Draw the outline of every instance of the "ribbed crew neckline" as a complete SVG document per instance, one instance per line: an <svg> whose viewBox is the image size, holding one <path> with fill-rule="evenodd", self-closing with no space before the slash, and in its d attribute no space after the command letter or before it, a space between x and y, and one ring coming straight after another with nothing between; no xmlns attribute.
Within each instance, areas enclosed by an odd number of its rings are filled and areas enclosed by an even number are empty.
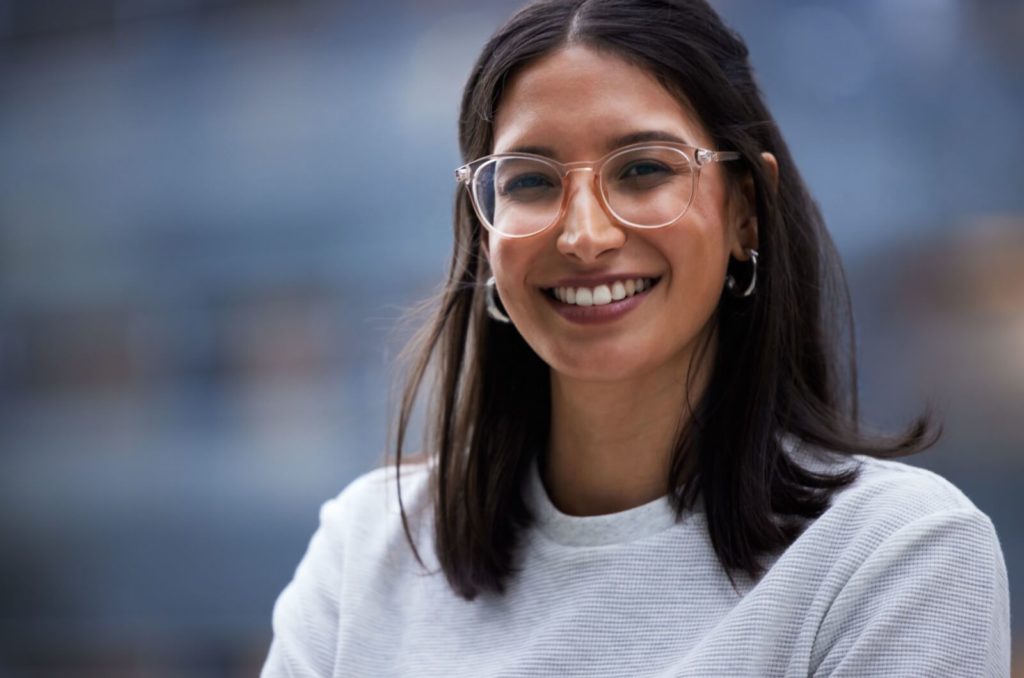
<svg viewBox="0 0 1024 678"><path fill-rule="evenodd" d="M676 516L667 495L639 506L623 511L609 514L590 516L573 516L562 512L553 504L540 476L538 460L534 458L528 475L527 502L535 516L537 529L554 542L568 546L603 546L629 542L651 536L676 525ZM684 516L702 511L699 498L693 511L687 511Z"/></svg>

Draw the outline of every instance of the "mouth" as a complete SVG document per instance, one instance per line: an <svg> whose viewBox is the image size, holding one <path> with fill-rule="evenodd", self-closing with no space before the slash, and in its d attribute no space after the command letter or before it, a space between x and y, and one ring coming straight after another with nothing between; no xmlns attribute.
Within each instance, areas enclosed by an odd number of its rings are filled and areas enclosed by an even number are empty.
<svg viewBox="0 0 1024 678"><path fill-rule="evenodd" d="M601 306L624 300L642 293L646 292L659 283L661 277L628 279L616 281L610 284L602 284L591 287L564 287L542 288L545 295L563 304L582 307Z"/></svg>

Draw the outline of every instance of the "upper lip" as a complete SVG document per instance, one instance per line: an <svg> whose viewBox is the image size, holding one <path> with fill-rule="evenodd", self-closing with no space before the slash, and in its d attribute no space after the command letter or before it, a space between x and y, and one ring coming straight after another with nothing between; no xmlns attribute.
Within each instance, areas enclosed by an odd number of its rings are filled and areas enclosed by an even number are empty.
<svg viewBox="0 0 1024 678"><path fill-rule="evenodd" d="M545 289L564 287L585 287L592 288L603 284L610 285L616 282L624 282L628 280L645 279L651 279L661 277L657 275L642 273L611 273L607 274L583 275L562 278L552 284L541 286Z"/></svg>

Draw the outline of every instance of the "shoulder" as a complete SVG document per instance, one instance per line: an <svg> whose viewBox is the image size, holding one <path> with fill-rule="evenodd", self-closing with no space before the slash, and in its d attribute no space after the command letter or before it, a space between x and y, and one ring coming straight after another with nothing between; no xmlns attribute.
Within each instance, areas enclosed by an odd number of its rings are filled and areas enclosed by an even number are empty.
<svg viewBox="0 0 1024 678"><path fill-rule="evenodd" d="M842 462L858 468L857 480L834 495L831 505L794 543L787 562L797 566L803 586L810 588L822 614L814 644L814 662L823 676L841 668L859 667L857 675L925 674L923 667L941 665L974 670L988 663L994 676L1008 660L1009 614L1007 575L999 541L990 518L950 481L931 471L895 461L856 456Z"/></svg>
<svg viewBox="0 0 1024 678"><path fill-rule="evenodd" d="M851 540L861 536L865 544L880 551L903 552L910 550L927 550L935 558L964 564L963 550L971 549L977 567L984 559L987 570L996 561L1002 561L1001 548L993 523L957 486L937 473L901 462L858 456L859 477L850 487L835 496L830 510L830 523L847 523L846 534Z"/></svg>
<svg viewBox="0 0 1024 678"><path fill-rule="evenodd" d="M793 445L790 438L786 444L786 453L794 462L811 471L832 473L851 470L856 473L855 481L833 493L829 507L820 519L839 519L852 526L881 522L893 528L931 515L953 513L984 515L966 495L950 481L935 472L900 461L880 459L862 455L845 455L807 445Z"/></svg>
<svg viewBox="0 0 1024 678"><path fill-rule="evenodd" d="M425 463L405 463L400 468L390 465L373 469L358 476L345 486L339 494L325 503L324 508L330 511L340 510L344 507L350 510L359 510L372 507L377 509L381 503L388 504L398 498L399 483L404 501L407 493L418 497L424 490L429 474L429 466Z"/></svg>
<svg viewBox="0 0 1024 678"><path fill-rule="evenodd" d="M396 573L410 572L403 541L405 537L398 499L400 482L402 502L413 531L427 504L428 468L422 465L404 463L399 474L393 466L376 469L357 477L335 497L325 502L320 509L320 522L291 580L276 600L273 615L274 637L263 675L309 675L314 668L326 675L333 671L336 658L335 651L343 610L353 606L367 591L384 591L393 586Z"/></svg>
<svg viewBox="0 0 1024 678"><path fill-rule="evenodd" d="M908 587L920 586L924 590L954 590L971 593L962 603L985 605L996 611L1005 608L1008 595L1005 564L999 540L991 520L955 485L935 472L897 461L860 456L845 456L817 451L808 466L821 471L821 464L834 468L856 468L858 477L848 486L836 492L827 511L813 521L777 561L779 575L797 573L799 581L817 581L826 600L862 607L866 597L881 596L872 605L880 605Z"/></svg>
<svg viewBox="0 0 1024 678"><path fill-rule="evenodd" d="M403 464L399 476L394 466L379 468L361 475L352 481L335 497L323 503L319 512L319 524L297 569L293 580L278 603L301 605L325 591L334 591L333 596L346 584L359 583L380 574L384 563L393 562L399 568L405 558L406 537L400 511L405 510L411 533L416 537L428 512L423 510L428 504L426 491L428 474L425 466ZM401 506L398 500L399 481L401 485Z"/></svg>
<svg viewBox="0 0 1024 678"><path fill-rule="evenodd" d="M335 539L345 541L365 539L369 535L393 532L396 523L401 529L401 513L403 508L408 519L417 525L424 518L429 501L428 492L430 469L426 463L402 464L399 472L397 467L390 465L374 469L355 478L336 496L323 504L320 509L320 529Z"/></svg>
<svg viewBox="0 0 1024 678"><path fill-rule="evenodd" d="M851 484L835 492L827 509L811 523L790 548L790 556L811 559L827 570L850 574L868 560L885 553L925 549L936 558L962 561L963 548L972 548L977 557L994 562L1002 560L1000 544L991 520L955 485L935 472L898 461L877 459L860 455L846 456L818 451L790 453L798 463L813 470L831 470L856 469L857 477Z"/></svg>
<svg viewBox="0 0 1024 678"><path fill-rule="evenodd" d="M858 479L852 484L836 494L834 505L867 508L883 513L898 510L907 517L915 517L930 513L954 510L979 511L966 495L950 481L935 472L899 461L878 459L856 454L848 462L858 468Z"/></svg>

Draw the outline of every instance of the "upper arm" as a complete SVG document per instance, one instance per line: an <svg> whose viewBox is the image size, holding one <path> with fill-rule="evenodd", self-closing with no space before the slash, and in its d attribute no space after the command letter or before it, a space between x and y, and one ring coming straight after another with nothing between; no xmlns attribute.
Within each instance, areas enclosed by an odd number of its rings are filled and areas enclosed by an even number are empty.
<svg viewBox="0 0 1024 678"><path fill-rule="evenodd" d="M824 617L815 641L813 676L919 675L1008 676L1010 663L1008 580L997 535L988 517L975 508L944 511L915 520L890 535L853 574Z"/></svg>
<svg viewBox="0 0 1024 678"><path fill-rule="evenodd" d="M262 674L263 678L281 677L294 678L332 675L335 661L339 613L339 595L342 562L341 515L342 511L340 499L334 499L324 504L320 512L320 526L314 534L293 578L277 599L273 613L273 628L274 636Z"/></svg>

